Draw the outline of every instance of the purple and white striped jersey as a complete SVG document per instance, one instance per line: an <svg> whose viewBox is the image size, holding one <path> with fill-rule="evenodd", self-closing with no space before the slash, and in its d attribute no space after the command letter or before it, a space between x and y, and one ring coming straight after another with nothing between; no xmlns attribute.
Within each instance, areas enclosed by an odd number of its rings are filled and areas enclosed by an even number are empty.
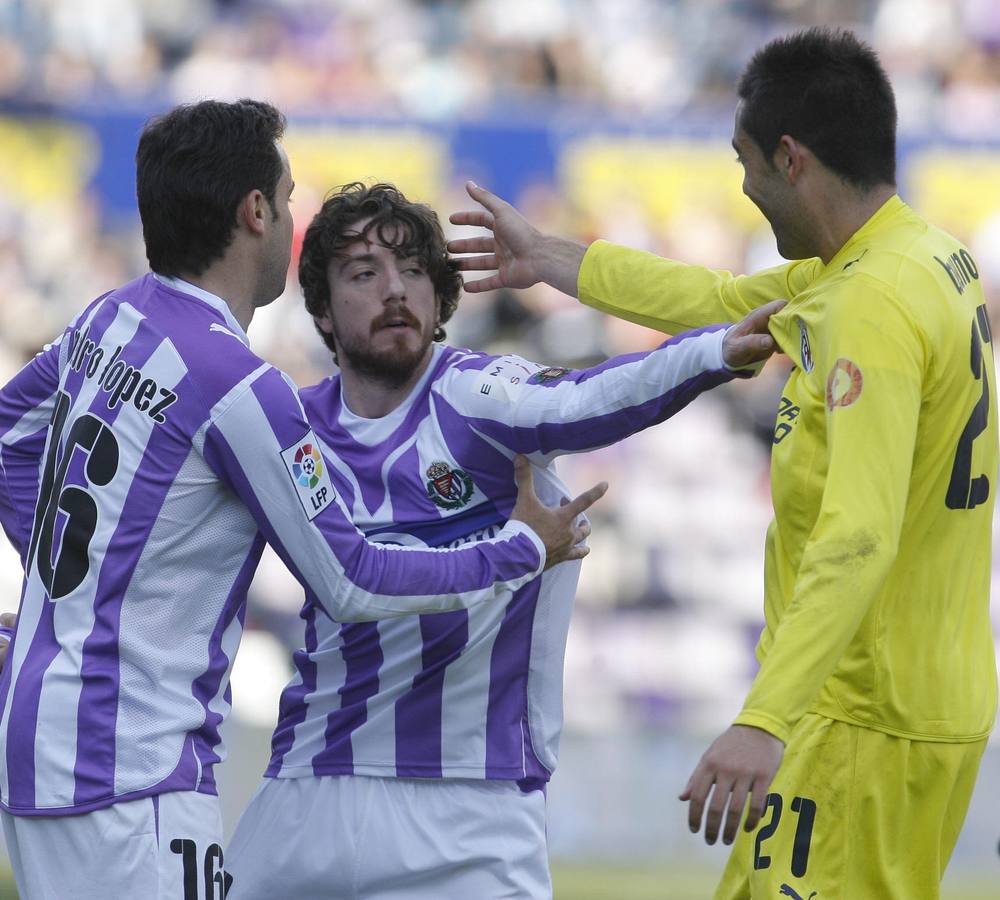
<svg viewBox="0 0 1000 900"><path fill-rule="evenodd" d="M321 614L346 622L461 608L481 601L504 610L509 593L529 583L541 569L544 551L535 533L515 522L497 540L449 553L369 546L351 522L290 381L249 351L246 336L223 300L191 285L150 274L96 301L0 392L0 519L21 555L26 573L16 633L0 683L0 805L9 812L26 815L79 813L128 799L175 790L215 791L211 766L223 756L218 729L229 708L229 671L241 637L246 591L266 539L299 579L322 598Z"/></svg>
<svg viewBox="0 0 1000 900"><path fill-rule="evenodd" d="M435 616L417 616L364 624L338 622L324 614L321 596L308 591L301 615L305 622L305 647L295 653L296 674L283 692L267 775L273 777L349 774L378 776L512 779L534 784L547 780L555 767L562 720L562 671L567 633L580 565L567 562L508 595L508 602ZM360 419L343 403L339 376L299 392L325 454L334 462L333 481L359 527L373 540L423 547L455 546L496 533L515 501L512 456L525 452L538 467L535 483L541 500L553 505L567 494L551 462L557 455L604 446L671 416L703 391L739 375L723 367L723 326L676 337L654 351L615 358L595 368L577 371L543 367L512 356L498 357L437 346L425 375L404 403L382 419Z"/></svg>

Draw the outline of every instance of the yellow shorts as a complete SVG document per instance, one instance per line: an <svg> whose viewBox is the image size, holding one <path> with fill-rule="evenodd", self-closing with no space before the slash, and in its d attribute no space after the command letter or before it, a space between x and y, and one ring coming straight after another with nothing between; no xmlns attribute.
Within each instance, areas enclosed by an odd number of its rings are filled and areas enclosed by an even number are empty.
<svg viewBox="0 0 1000 900"><path fill-rule="evenodd" d="M815 715L808 715L794 728L759 826L751 833L740 830L714 900L770 900L781 897L820 900L937 900L940 882L965 818L986 740L970 743L944 743L913 741Z"/></svg>

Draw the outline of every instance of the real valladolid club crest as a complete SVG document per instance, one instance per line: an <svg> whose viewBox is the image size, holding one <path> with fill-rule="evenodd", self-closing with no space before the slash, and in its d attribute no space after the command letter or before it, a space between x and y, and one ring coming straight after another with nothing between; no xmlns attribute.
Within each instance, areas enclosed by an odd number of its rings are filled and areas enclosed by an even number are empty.
<svg viewBox="0 0 1000 900"><path fill-rule="evenodd" d="M563 367L546 367L532 374L526 381L530 384L546 384L555 382L561 379L570 373L570 369Z"/></svg>
<svg viewBox="0 0 1000 900"><path fill-rule="evenodd" d="M814 367L814 360L812 356L807 330L804 322L801 318L797 320L801 336L800 347L800 352L802 369L807 373L812 371Z"/></svg>
<svg viewBox="0 0 1000 900"><path fill-rule="evenodd" d="M438 461L430 465L426 472L428 479L426 486L428 497L438 506L444 509L457 509L468 503L474 491L474 485L470 476L463 470L450 467L448 463Z"/></svg>

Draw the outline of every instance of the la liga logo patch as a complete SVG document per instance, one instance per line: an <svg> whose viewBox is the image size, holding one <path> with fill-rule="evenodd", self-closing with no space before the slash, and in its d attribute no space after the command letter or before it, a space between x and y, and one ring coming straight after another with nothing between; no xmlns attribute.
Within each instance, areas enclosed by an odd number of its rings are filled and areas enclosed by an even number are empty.
<svg viewBox="0 0 1000 900"><path fill-rule="evenodd" d="M301 487L312 488L318 484L324 470L321 456L317 448L312 443L306 443L296 449L292 465L292 474Z"/></svg>
<svg viewBox="0 0 1000 900"><path fill-rule="evenodd" d="M311 521L334 500L336 496L314 434L310 431L297 443L281 451L281 456L291 479L304 512Z"/></svg>
<svg viewBox="0 0 1000 900"><path fill-rule="evenodd" d="M861 395L863 387L863 376L859 367L849 359L839 358L834 365L827 379L826 386L826 407L831 411L839 407L847 407L853 404Z"/></svg>

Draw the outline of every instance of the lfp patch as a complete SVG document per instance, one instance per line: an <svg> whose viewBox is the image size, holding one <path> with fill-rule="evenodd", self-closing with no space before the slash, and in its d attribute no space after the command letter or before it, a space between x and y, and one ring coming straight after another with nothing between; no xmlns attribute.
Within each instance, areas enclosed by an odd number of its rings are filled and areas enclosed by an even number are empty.
<svg viewBox="0 0 1000 900"><path fill-rule="evenodd" d="M334 500L336 496L314 434L311 430L297 443L280 453L295 486L297 494L308 519L312 520Z"/></svg>
<svg viewBox="0 0 1000 900"><path fill-rule="evenodd" d="M863 377L860 368L850 360L843 358L838 358L827 379L826 388L826 405L831 412L838 407L846 407L852 405L861 394L863 386Z"/></svg>
<svg viewBox="0 0 1000 900"><path fill-rule="evenodd" d="M468 503L474 492L474 484L471 477L463 470L449 466L447 462L439 461L429 466L426 472L428 480L426 484L427 495L435 504L441 508L450 510L459 508Z"/></svg>

